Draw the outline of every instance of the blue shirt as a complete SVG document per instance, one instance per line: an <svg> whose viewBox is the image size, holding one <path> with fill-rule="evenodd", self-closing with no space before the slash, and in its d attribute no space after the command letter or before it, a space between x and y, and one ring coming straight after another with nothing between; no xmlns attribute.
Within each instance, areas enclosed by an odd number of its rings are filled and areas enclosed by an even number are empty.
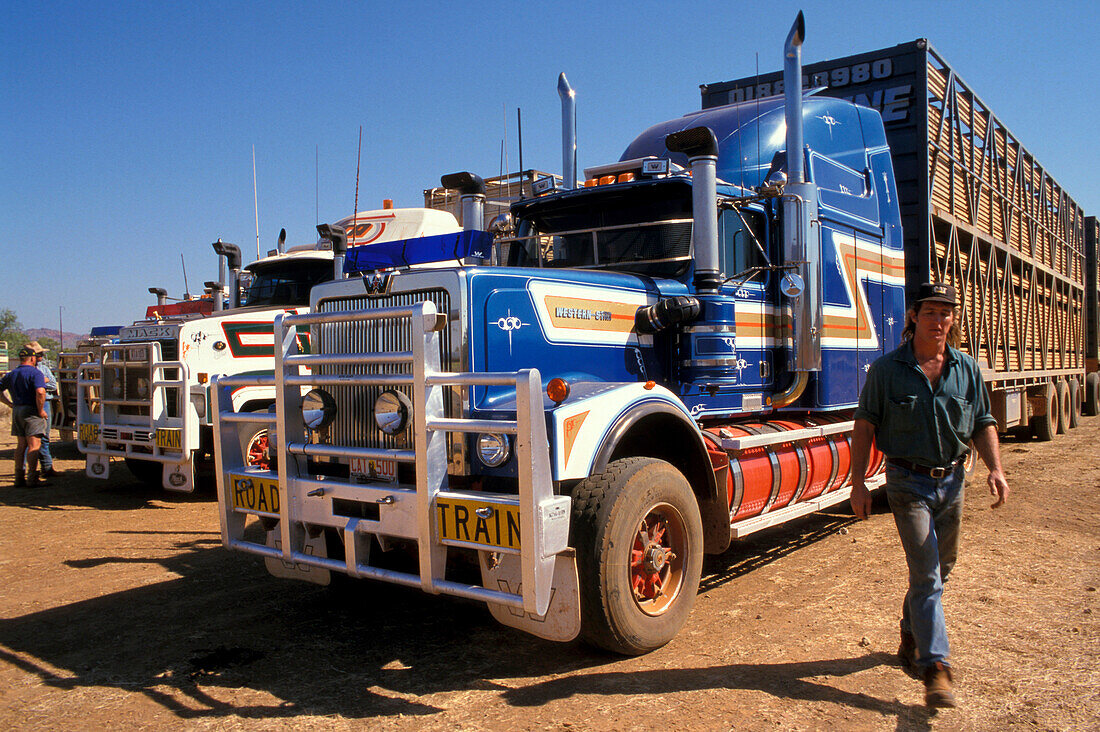
<svg viewBox="0 0 1100 732"><path fill-rule="evenodd" d="M29 406L36 406L36 391L40 388L45 389L45 378L35 365L23 364L0 378L0 391L9 391L12 396L11 402L16 405Z"/></svg>
<svg viewBox="0 0 1100 732"><path fill-rule="evenodd" d="M960 351L947 346L943 369L935 390L917 362L911 342L907 342L896 350L877 359L871 366L854 417L868 421L875 426L876 446L889 458L899 458L930 467L946 466L965 454L974 432L996 422L990 411L990 401L976 361Z"/></svg>

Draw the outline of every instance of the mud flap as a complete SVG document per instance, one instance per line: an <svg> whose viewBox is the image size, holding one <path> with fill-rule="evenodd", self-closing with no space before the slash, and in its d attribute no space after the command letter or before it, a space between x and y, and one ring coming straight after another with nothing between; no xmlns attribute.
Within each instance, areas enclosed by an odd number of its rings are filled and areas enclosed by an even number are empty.
<svg viewBox="0 0 1100 732"><path fill-rule="evenodd" d="M106 479L109 477L110 469L110 456L99 454L86 454L86 475L91 478Z"/></svg>
<svg viewBox="0 0 1100 732"><path fill-rule="evenodd" d="M331 581L331 574L329 570L300 563L289 562L279 559L269 557L264 559L267 571L272 575L277 577L309 582L325 586L329 585ZM311 556L327 558L327 552L325 536L322 531L315 539L305 535L302 552ZM278 528L266 532L266 546L281 550L282 544Z"/></svg>
<svg viewBox="0 0 1100 732"><path fill-rule="evenodd" d="M562 642L571 641L579 635L581 623L578 579L575 550L570 548L556 555L549 609L544 617L525 612L521 609L494 603L487 603L491 614L500 623L548 640ZM484 588L519 594L522 584L520 559L518 555L478 551L483 584ZM494 559L494 566L490 567L490 558Z"/></svg>
<svg viewBox="0 0 1100 732"><path fill-rule="evenodd" d="M163 463L162 485L165 489L182 492L194 492L193 469L193 463L189 461L180 463Z"/></svg>

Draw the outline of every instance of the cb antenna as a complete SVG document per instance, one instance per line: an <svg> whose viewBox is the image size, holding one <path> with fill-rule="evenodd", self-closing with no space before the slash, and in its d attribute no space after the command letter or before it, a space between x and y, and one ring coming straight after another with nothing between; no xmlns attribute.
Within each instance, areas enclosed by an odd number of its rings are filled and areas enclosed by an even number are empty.
<svg viewBox="0 0 1100 732"><path fill-rule="evenodd" d="M260 241L258 219L258 208L257 185L255 155L255 147L253 143L252 150L253 176L254 190L254 207L255 217L256 239L256 258L260 259Z"/></svg>
<svg viewBox="0 0 1100 732"><path fill-rule="evenodd" d="M184 300L190 300L190 295L187 281L186 268L184 256L181 252L181 263L183 272L183 276L185 285L184 292Z"/></svg>
<svg viewBox="0 0 1100 732"><path fill-rule="evenodd" d="M523 185L524 181L523 159L522 136L522 127L521 108L517 107L517 125L518 147L520 176L519 181L519 199L523 201L524 197Z"/></svg>
<svg viewBox="0 0 1100 732"><path fill-rule="evenodd" d="M356 173L355 194L353 208L353 222L352 235L348 238L353 241L357 233L357 224L358 196L360 173L361 151L362 127L360 124L359 131L359 138L357 152L357 164Z"/></svg>

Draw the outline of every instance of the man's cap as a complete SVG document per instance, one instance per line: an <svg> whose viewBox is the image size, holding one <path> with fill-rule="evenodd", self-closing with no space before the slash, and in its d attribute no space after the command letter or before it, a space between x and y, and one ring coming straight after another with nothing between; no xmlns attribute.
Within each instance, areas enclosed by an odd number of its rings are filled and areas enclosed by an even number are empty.
<svg viewBox="0 0 1100 732"><path fill-rule="evenodd" d="M18 355L20 359L30 358L35 356L35 351L29 345L25 345L18 350Z"/></svg>
<svg viewBox="0 0 1100 732"><path fill-rule="evenodd" d="M46 349L41 346L38 341L31 341L26 344L23 348L30 349L32 354L45 353Z"/></svg>
<svg viewBox="0 0 1100 732"><path fill-rule="evenodd" d="M914 304L925 302L939 302L957 307L959 305L955 288L951 285L944 283L924 283L920 285L917 296L914 301Z"/></svg>

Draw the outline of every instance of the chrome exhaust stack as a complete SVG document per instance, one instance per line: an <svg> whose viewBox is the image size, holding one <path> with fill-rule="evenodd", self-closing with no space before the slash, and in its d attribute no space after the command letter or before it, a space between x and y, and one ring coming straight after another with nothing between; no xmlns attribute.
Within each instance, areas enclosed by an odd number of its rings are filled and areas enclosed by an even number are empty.
<svg viewBox="0 0 1100 732"><path fill-rule="evenodd" d="M334 269L333 280L339 280L347 278L343 271L347 248L347 234L343 229L327 223L317 225L316 229L321 239L329 241L333 252L333 265Z"/></svg>
<svg viewBox="0 0 1100 732"><path fill-rule="evenodd" d="M227 265L229 270L229 280L228 287L230 308L239 308L239 273L242 262L240 248L233 244L224 242L219 239L211 245L219 257L219 277L214 297L214 310L223 310L223 300L225 293L225 270Z"/></svg>
<svg viewBox="0 0 1100 732"><path fill-rule="evenodd" d="M562 71L559 76L557 87L561 102L562 125L563 165L563 186L565 190L576 189L576 111L575 92Z"/></svg>
<svg viewBox="0 0 1100 732"><path fill-rule="evenodd" d="M722 275L719 264L719 251L717 217L716 172L718 146L714 132L708 127L696 127L668 135L665 142L670 152L687 154L692 172L693 242L695 262L694 284L697 293L702 294L717 292L722 282Z"/></svg>
<svg viewBox="0 0 1100 732"><path fill-rule="evenodd" d="M785 101L787 181L782 194L784 216L783 245L784 264L792 268L786 270L780 283L780 289L791 301L793 325L793 341L788 357L788 369L798 372L818 371L822 368L821 339L823 324L821 288L821 236L818 209L818 189L815 183L807 182L803 132L801 47L805 36L804 18L800 11L789 33L784 50L784 87ZM790 395L790 402L798 395Z"/></svg>
<svg viewBox="0 0 1100 732"><path fill-rule="evenodd" d="M163 288L152 287L148 288L148 292L157 296L157 307L164 307L167 303L167 291Z"/></svg>

